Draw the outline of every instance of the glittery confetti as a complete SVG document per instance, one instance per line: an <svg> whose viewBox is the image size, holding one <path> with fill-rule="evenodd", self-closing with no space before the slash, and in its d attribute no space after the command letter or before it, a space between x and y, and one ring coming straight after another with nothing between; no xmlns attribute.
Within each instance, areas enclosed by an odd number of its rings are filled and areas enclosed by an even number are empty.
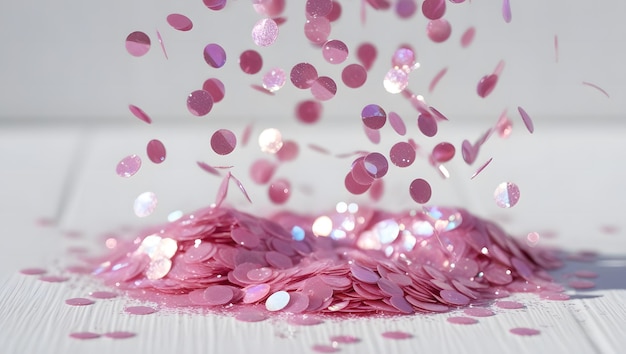
<svg viewBox="0 0 626 354"><path fill-rule="evenodd" d="M129 54L136 57L140 57L144 55L149 51L151 44L150 38L143 32L137 31L129 34L126 39L125 45L127 50Z"/></svg>
<svg viewBox="0 0 626 354"><path fill-rule="evenodd" d="M429 183L423 179L416 179L411 182L409 189L409 193L412 199L416 202L421 204L425 204L430 200L432 193L431 187Z"/></svg>
<svg viewBox="0 0 626 354"><path fill-rule="evenodd" d="M268 92L272 93L277 91L283 87L286 81L286 74L282 69L278 68L274 68L269 71L263 76L262 81L263 88L267 90Z"/></svg>
<svg viewBox="0 0 626 354"><path fill-rule="evenodd" d="M117 165L116 170L117 175L127 178L133 176L138 172L141 167L141 158L136 155L129 155L121 160Z"/></svg>
<svg viewBox="0 0 626 354"><path fill-rule="evenodd" d="M254 43L258 46L262 47L266 47L272 45L278 37L279 31L278 26L275 21L269 18L258 20L258 22L254 26L252 30L252 38Z"/></svg>
<svg viewBox="0 0 626 354"><path fill-rule="evenodd" d="M405 142L398 142L392 146L389 154L391 162L395 165L399 167L408 167L414 162L416 155L415 149L409 143Z"/></svg>
<svg viewBox="0 0 626 354"><path fill-rule="evenodd" d="M361 112L361 116L362 120L366 127L377 130L381 128L385 125L387 117L386 113L383 108L375 104L371 104L364 107Z"/></svg>
<svg viewBox="0 0 626 354"><path fill-rule="evenodd" d="M339 40L328 40L322 47L322 54L324 58L328 63L335 64L340 64L344 62L347 58L349 53L348 48L345 43Z"/></svg>
<svg viewBox="0 0 626 354"><path fill-rule="evenodd" d="M329 77L324 76L320 76L311 86L311 92L313 96L317 99L321 101L325 101L330 99L334 97L337 91L337 86L333 79Z"/></svg>
<svg viewBox="0 0 626 354"><path fill-rule="evenodd" d="M503 182L497 186L494 192L494 198L498 206L502 208L509 208L514 206L518 203L520 196L520 192L518 187L516 184L509 182Z"/></svg>
<svg viewBox="0 0 626 354"><path fill-rule="evenodd" d="M331 31L331 25L329 20L325 17L314 17L306 20L304 27L304 33L307 38L314 44L320 45L327 41Z"/></svg>
<svg viewBox="0 0 626 354"><path fill-rule="evenodd" d="M408 81L409 77L407 72L405 70L398 68L390 68L383 80L383 85L385 89L388 93L395 94L402 92L408 85Z"/></svg>
<svg viewBox="0 0 626 354"><path fill-rule="evenodd" d="M294 86L300 89L309 89L317 79L318 75L317 71L314 66L308 63L299 63L294 66L291 70L290 75L290 80Z"/></svg>
<svg viewBox="0 0 626 354"><path fill-rule="evenodd" d="M209 92L204 90L196 90L189 94L187 98L187 107L190 113L196 116L202 116L206 115L210 112L212 108L214 103L213 98Z"/></svg>

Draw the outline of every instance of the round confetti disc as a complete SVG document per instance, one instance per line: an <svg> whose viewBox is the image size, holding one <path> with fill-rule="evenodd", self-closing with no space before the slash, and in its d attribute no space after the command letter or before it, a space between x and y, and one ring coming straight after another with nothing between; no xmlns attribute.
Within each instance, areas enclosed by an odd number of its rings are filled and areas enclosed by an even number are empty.
<svg viewBox="0 0 626 354"><path fill-rule="evenodd" d="M518 203L520 196L520 192L518 187L516 184L509 182L503 182L497 186L494 192L494 198L497 205L502 208L509 208L514 206Z"/></svg>

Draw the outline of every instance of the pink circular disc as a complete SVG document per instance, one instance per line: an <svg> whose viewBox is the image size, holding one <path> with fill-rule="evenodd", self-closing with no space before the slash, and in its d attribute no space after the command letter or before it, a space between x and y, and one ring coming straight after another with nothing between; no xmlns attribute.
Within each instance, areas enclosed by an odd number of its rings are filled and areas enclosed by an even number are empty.
<svg viewBox="0 0 626 354"><path fill-rule="evenodd" d="M477 92L480 97L484 98L490 94L492 92L496 85L498 80L498 76L493 74L485 76L484 76L479 82L477 86Z"/></svg>
<svg viewBox="0 0 626 354"><path fill-rule="evenodd" d="M337 20L341 17L342 9L340 3L336 1L332 1L332 8L330 12L326 16L329 20L329 21L333 22Z"/></svg>
<svg viewBox="0 0 626 354"><path fill-rule="evenodd" d="M476 31L474 27L470 27L462 34L461 39L461 45L463 48L467 48L472 42L475 36Z"/></svg>
<svg viewBox="0 0 626 354"><path fill-rule="evenodd" d="M247 50L242 52L239 59L239 64L242 71L247 74L255 74L259 72L262 68L263 64L263 60L261 55L257 51L251 50Z"/></svg>
<svg viewBox="0 0 626 354"><path fill-rule="evenodd" d="M202 89L210 94L213 100L213 103L217 103L224 99L225 93L225 87L223 83L219 79L211 78L206 80L203 84Z"/></svg>
<svg viewBox="0 0 626 354"><path fill-rule="evenodd" d="M103 334L103 336L108 338L115 339L126 339L131 338L136 336L136 333L132 332L122 331L115 331L111 332L108 332Z"/></svg>
<svg viewBox="0 0 626 354"><path fill-rule="evenodd" d="M352 88L358 88L362 86L366 82L367 78L367 70L362 65L356 64L349 64L343 69L342 74L342 81L347 87Z"/></svg>
<svg viewBox="0 0 626 354"><path fill-rule="evenodd" d="M190 31L193 27L193 23L187 16L180 14L174 13L169 15L168 15L166 19L169 25L173 28L180 31Z"/></svg>
<svg viewBox="0 0 626 354"><path fill-rule="evenodd" d="M214 152L220 155L226 155L232 152L235 148L237 144L237 140L235 135L232 131L225 129L219 129L213 133L210 142L212 148Z"/></svg>
<svg viewBox="0 0 626 354"><path fill-rule="evenodd" d="M377 55L377 49L373 44L369 43L363 43L358 47L357 52L357 57L363 65L365 69L369 71L376 59Z"/></svg>
<svg viewBox="0 0 626 354"><path fill-rule="evenodd" d="M532 134L534 131L534 126L532 120L525 110L521 107L518 107L518 111L528 131Z"/></svg>
<svg viewBox="0 0 626 354"><path fill-rule="evenodd" d="M128 107L132 114L139 119L149 124L151 124L152 121L150 117L143 110L136 106L131 104Z"/></svg>
<svg viewBox="0 0 626 354"><path fill-rule="evenodd" d="M254 26L251 33L253 41L256 45L262 47L266 47L272 45L278 37L279 31L278 26L275 21L270 18L266 18L258 21Z"/></svg>
<svg viewBox="0 0 626 354"><path fill-rule="evenodd" d="M233 299L234 295L233 291L230 287L221 285L212 285L205 289L203 296L207 305L216 306L228 304Z"/></svg>
<svg viewBox="0 0 626 354"><path fill-rule="evenodd" d="M401 47L397 49L394 53L392 57L392 67L397 68L404 70L411 71L415 63L415 52L411 48L404 46L406 47Z"/></svg>
<svg viewBox="0 0 626 354"><path fill-rule="evenodd" d="M147 154L149 158L153 163L158 164L162 163L166 157L166 151L165 147L162 142L156 139L152 139L147 145Z"/></svg>
<svg viewBox="0 0 626 354"><path fill-rule="evenodd" d="M383 80L383 85L386 91L390 93L395 94L402 92L408 85L409 75L405 70L400 68L396 67L389 69Z"/></svg>
<svg viewBox="0 0 626 354"><path fill-rule="evenodd" d="M118 296L116 293L108 291L95 291L88 294L92 297L98 299L110 299L114 298Z"/></svg>
<svg viewBox="0 0 626 354"><path fill-rule="evenodd" d="M412 199L416 202L420 204L426 203L430 200L432 193L431 187L428 182L423 179L416 179L411 182L409 189L409 192Z"/></svg>
<svg viewBox="0 0 626 354"><path fill-rule="evenodd" d="M509 332L516 335L525 336L532 336L540 334L540 331L536 329L519 327L517 328L511 328Z"/></svg>
<svg viewBox="0 0 626 354"><path fill-rule="evenodd" d="M209 92L204 90L196 90L189 94L187 98L187 107L190 113L196 116L203 116L207 114L211 111L214 102L213 98Z"/></svg>
<svg viewBox="0 0 626 354"><path fill-rule="evenodd" d="M347 58L349 53L347 45L343 42L339 40L328 40L322 47L322 54L324 58L328 63L335 64L339 64L344 62Z"/></svg>
<svg viewBox="0 0 626 354"><path fill-rule="evenodd" d="M430 39L434 42L439 43L446 41L450 37L451 33L451 25L447 20L443 19L439 19L435 20L428 21L427 28L427 34Z"/></svg>
<svg viewBox="0 0 626 354"><path fill-rule="evenodd" d="M401 340L413 338L413 335L409 333L400 331L386 331L388 332L383 332L382 335L384 338L397 340Z"/></svg>
<svg viewBox="0 0 626 354"><path fill-rule="evenodd" d="M295 141L289 140L283 141L283 145L280 150L276 154L276 156L279 161L284 162L295 160L298 156L299 150L298 144Z"/></svg>
<svg viewBox="0 0 626 354"><path fill-rule="evenodd" d="M333 5L332 0L307 0L305 7L306 14L311 17L317 17L326 16L331 12Z"/></svg>
<svg viewBox="0 0 626 354"><path fill-rule="evenodd" d="M286 77L285 73L282 69L278 68L274 68L269 71L264 75L262 79L263 87L266 90L270 93L277 91L283 87L286 81Z"/></svg>
<svg viewBox="0 0 626 354"><path fill-rule="evenodd" d="M384 155L376 152L367 154L363 161L366 170L369 175L376 179L384 177L388 171L388 162Z"/></svg>
<svg viewBox="0 0 626 354"><path fill-rule="evenodd" d="M133 176L138 172L141 167L142 162L140 157L136 155L129 155L124 158L117 164L116 171L117 175L127 178Z"/></svg>
<svg viewBox="0 0 626 354"><path fill-rule="evenodd" d="M84 298L71 298L66 300L65 299L65 303L72 306L85 306L94 304L95 302L92 300Z"/></svg>
<svg viewBox="0 0 626 354"><path fill-rule="evenodd" d="M285 0L252 0L253 8L258 14L270 17L275 17L279 15L284 11L285 5Z"/></svg>
<svg viewBox="0 0 626 354"><path fill-rule="evenodd" d="M214 68L221 68L225 64L226 60L226 54L224 50L220 45L213 43L207 45L204 49L204 58L208 65Z"/></svg>
<svg viewBox="0 0 626 354"><path fill-rule="evenodd" d="M204 5L208 8L215 11L218 11L224 8L227 2L227 0L203 0Z"/></svg>
<svg viewBox="0 0 626 354"><path fill-rule="evenodd" d="M320 45L327 41L331 31L331 27L330 22L326 17L316 17L307 19L304 26L304 31L305 35L312 43Z"/></svg>
<svg viewBox="0 0 626 354"><path fill-rule="evenodd" d="M276 204L284 204L289 198L291 194L291 185L287 180L283 179L278 179L271 183L268 191L270 200Z"/></svg>
<svg viewBox="0 0 626 354"><path fill-rule="evenodd" d="M127 307L124 309L127 313L135 315L146 315L155 313L157 310L151 307L143 306L129 306L131 307Z"/></svg>
<svg viewBox="0 0 626 354"><path fill-rule="evenodd" d="M276 164L268 160L264 159L258 159L251 165L250 170L250 176L253 181L258 184L264 184L268 183L273 176L276 169Z"/></svg>
<svg viewBox="0 0 626 354"><path fill-rule="evenodd" d="M406 135L406 127L402 119L398 114L394 112L390 112L388 116L389 122L392 127L396 133L402 136Z"/></svg>
<svg viewBox="0 0 626 354"><path fill-rule="evenodd" d="M410 143L406 142L399 142L394 144L390 150L390 159L393 164L399 167L407 167L411 165L415 160L416 155L416 151Z"/></svg>
<svg viewBox="0 0 626 354"><path fill-rule="evenodd" d="M316 122L320 119L323 108L321 103L317 101L313 100L307 100L301 102L297 104L296 109L296 116L301 123L311 124Z"/></svg>
<svg viewBox="0 0 626 354"><path fill-rule="evenodd" d="M478 320L477 320L473 318L461 316L457 316L455 317L451 317L447 318L447 322L454 324L469 325L478 323Z"/></svg>
<svg viewBox="0 0 626 354"><path fill-rule="evenodd" d="M450 161L455 155L455 146L447 142L443 142L436 145L433 149L432 153L432 157L435 162L442 163Z"/></svg>
<svg viewBox="0 0 626 354"><path fill-rule="evenodd" d="M432 137L436 135L438 130L437 123L435 119L432 115L428 114L420 114L417 122L419 130L427 137Z"/></svg>
<svg viewBox="0 0 626 354"><path fill-rule="evenodd" d="M303 89L309 89L318 78L318 73L314 66L308 63L300 63L295 65L292 69L290 73L290 79L293 85L298 88Z"/></svg>
<svg viewBox="0 0 626 354"><path fill-rule="evenodd" d="M361 116L363 122L366 127L377 130L381 128L385 125L387 117L386 113L383 108L375 104L371 104L366 106L362 109Z"/></svg>
<svg viewBox="0 0 626 354"><path fill-rule="evenodd" d="M312 85L310 90L313 96L317 99L321 101L326 101L331 99L335 96L337 89L336 83L331 78L324 76L320 76Z"/></svg>
<svg viewBox="0 0 626 354"><path fill-rule="evenodd" d="M101 335L96 333L90 332L74 332L69 335L71 338L83 340L94 339L99 338L102 336Z"/></svg>
<svg viewBox="0 0 626 354"><path fill-rule="evenodd" d="M349 172L346 176L344 180L344 185L348 191L352 194L357 195L363 194L364 193L370 188L371 184L361 184L354 180L353 174Z"/></svg>
<svg viewBox="0 0 626 354"><path fill-rule="evenodd" d="M519 188L516 184L509 182L503 182L497 186L494 192L494 198L497 205L502 208L509 208L515 206L518 202L520 197L520 193Z"/></svg>
<svg viewBox="0 0 626 354"><path fill-rule="evenodd" d="M425 17L431 20L435 20L441 18L444 14L446 9L446 5L445 0L425 0L422 4L422 11Z"/></svg>
<svg viewBox="0 0 626 354"><path fill-rule="evenodd" d="M126 49L131 56L140 57L144 55L149 51L151 44L150 38L145 33L138 31L129 34L126 39L125 43Z"/></svg>
<svg viewBox="0 0 626 354"><path fill-rule="evenodd" d="M396 3L395 11L399 18L403 19L407 19L413 16L417 10L418 6L417 5L417 1L415 0L398 0Z"/></svg>

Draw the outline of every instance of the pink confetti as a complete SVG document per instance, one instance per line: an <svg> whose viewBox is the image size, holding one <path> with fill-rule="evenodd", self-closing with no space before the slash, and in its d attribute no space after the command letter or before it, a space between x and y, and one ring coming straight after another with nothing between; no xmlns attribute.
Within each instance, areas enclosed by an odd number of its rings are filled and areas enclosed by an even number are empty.
<svg viewBox="0 0 626 354"><path fill-rule="evenodd" d="M65 303L72 306L85 306L94 304L95 302L92 300L84 298L71 298L66 300L65 299Z"/></svg>
<svg viewBox="0 0 626 354"><path fill-rule="evenodd" d="M214 78L211 78L204 81L202 89L210 94L213 100L213 103L218 103L224 98L225 94L225 87L223 83L218 79Z"/></svg>
<svg viewBox="0 0 626 354"><path fill-rule="evenodd" d="M597 90L602 93L608 98L610 98L610 97L607 91L606 91L600 87L592 83L588 82L582 82L583 85L591 87Z"/></svg>
<svg viewBox="0 0 626 354"><path fill-rule="evenodd" d="M41 275L47 273L47 270L46 270L42 268L24 268L26 269L22 269L19 271L21 274L28 275Z"/></svg>
<svg viewBox="0 0 626 354"><path fill-rule="evenodd" d="M118 296L116 293L108 291L96 291L88 293L90 296L97 299L110 299L114 298Z"/></svg>
<svg viewBox="0 0 626 354"><path fill-rule="evenodd" d="M371 104L366 106L362 109L361 116L363 122L366 127L372 129L377 130L381 128L385 125L387 117L386 113L383 108L375 104Z"/></svg>
<svg viewBox="0 0 626 354"><path fill-rule="evenodd" d="M436 145L433 149L431 155L434 161L438 163L442 163L450 161L455 155L456 151L454 145L447 142L443 142Z"/></svg>
<svg viewBox="0 0 626 354"><path fill-rule="evenodd" d="M204 51L204 59L208 65L214 68L221 68L226 62L226 54L224 50L219 44L212 43L205 46Z"/></svg>
<svg viewBox="0 0 626 354"><path fill-rule="evenodd" d="M208 91L202 90L196 90L189 94L187 98L187 107L190 113L196 116L203 116L208 114L211 110L213 106L214 101L211 95Z"/></svg>
<svg viewBox="0 0 626 354"><path fill-rule="evenodd" d="M300 122L308 124L312 124L316 122L320 119L322 112L323 108L320 102L313 100L308 100L300 102L296 106L296 116Z"/></svg>
<svg viewBox="0 0 626 354"><path fill-rule="evenodd" d="M432 137L436 135L438 130L437 123L433 116L429 114L420 114L417 121L419 130L427 137Z"/></svg>
<svg viewBox="0 0 626 354"><path fill-rule="evenodd" d="M340 351L340 349L335 347L331 345L328 345L316 344L312 346L312 350L315 352L320 353L335 353Z"/></svg>
<svg viewBox="0 0 626 354"><path fill-rule="evenodd" d="M572 280L568 282L568 286L574 289L582 290L591 289L595 287L596 286L595 282L588 280Z"/></svg>
<svg viewBox="0 0 626 354"><path fill-rule="evenodd" d="M415 149L407 142L398 142L392 146L389 154L391 162L395 165L399 167L407 167L411 165L415 161L416 153Z"/></svg>
<svg viewBox="0 0 626 354"><path fill-rule="evenodd" d="M413 338L413 335L409 333L401 331L387 331L382 333L382 336L387 339L400 340L404 340L408 339Z"/></svg>
<svg viewBox="0 0 626 354"><path fill-rule="evenodd" d="M292 161L296 159L299 153L299 145L294 141L288 140L283 142L283 146L276 154L277 159L282 162Z"/></svg>
<svg viewBox="0 0 626 354"><path fill-rule="evenodd" d="M125 45L127 50L129 54L136 57L140 57L144 55L149 51L151 44L150 38L145 33L138 31L129 34L126 39Z"/></svg>
<svg viewBox="0 0 626 354"><path fill-rule="evenodd" d="M41 281L52 283L56 283L65 282L69 280L69 278L67 277L59 276L45 275L43 276L42 276L38 279Z"/></svg>
<svg viewBox="0 0 626 354"><path fill-rule="evenodd" d="M431 20L436 20L441 18L444 14L446 9L446 5L445 0L425 0L422 4L422 11L425 17Z"/></svg>
<svg viewBox="0 0 626 354"><path fill-rule="evenodd" d="M148 315L156 312L158 311L154 308L146 306L131 306L126 308L123 310L129 314L136 315Z"/></svg>
<svg viewBox="0 0 626 354"><path fill-rule="evenodd" d="M292 69L290 73L290 80L294 86L300 89L309 89L318 78L318 73L314 66L308 63L300 63L295 65Z"/></svg>
<svg viewBox="0 0 626 354"><path fill-rule="evenodd" d="M156 31L157 39L158 39L160 46L164 55L167 60L168 58L168 56L163 39L159 31L157 29Z"/></svg>
<svg viewBox="0 0 626 354"><path fill-rule="evenodd" d="M553 45L554 47L555 62L558 63L559 61L559 44L558 35L554 35Z"/></svg>
<svg viewBox="0 0 626 354"><path fill-rule="evenodd" d="M406 135L406 127L403 120L402 119L398 114L394 112L390 112L388 116L389 122L392 127L396 133L402 136Z"/></svg>
<svg viewBox="0 0 626 354"><path fill-rule="evenodd" d="M220 129L215 131L211 137L210 143L212 148L214 152L220 155L225 155L229 154L236 148L237 142L235 134L231 131L226 129Z"/></svg>
<svg viewBox="0 0 626 354"><path fill-rule="evenodd" d="M279 32L278 26L275 21L269 18L258 20L252 30L252 38L254 43L258 46L262 47L266 47L272 45L276 40L278 36Z"/></svg>
<svg viewBox="0 0 626 354"><path fill-rule="evenodd" d="M534 126L531 118L530 117L522 107L518 107L518 111L526 127L531 134L534 132Z"/></svg>
<svg viewBox="0 0 626 354"><path fill-rule="evenodd" d="M136 336L136 333L124 331L114 331L112 332L108 332L103 334L103 336L108 338L115 339L126 339L131 338Z"/></svg>
<svg viewBox="0 0 626 354"><path fill-rule="evenodd" d="M203 162L199 161L198 160L197 164L200 168L209 173L214 175L219 176L221 175L219 171L215 168Z"/></svg>
<svg viewBox="0 0 626 354"><path fill-rule="evenodd" d="M513 328L509 330L510 333L521 336L532 336L537 335L541 333L540 331L536 329L519 327L517 328Z"/></svg>
<svg viewBox="0 0 626 354"><path fill-rule="evenodd" d="M313 96L317 99L321 101L325 101L329 100L334 97L337 91L337 86L333 79L329 77L324 76L320 76L312 85L310 90Z"/></svg>
<svg viewBox="0 0 626 354"><path fill-rule="evenodd" d="M443 68L434 76L429 85L429 92L433 92L435 88L439 82L447 72L447 68Z"/></svg>
<svg viewBox="0 0 626 354"><path fill-rule="evenodd" d="M521 303L514 301L500 300L495 303L496 306L505 309L520 309L525 308L525 305Z"/></svg>
<svg viewBox="0 0 626 354"><path fill-rule="evenodd" d="M259 159L252 164L250 168L250 176L253 181L258 184L262 185L268 183L273 176L277 166L272 162L268 160L264 159Z"/></svg>
<svg viewBox="0 0 626 354"><path fill-rule="evenodd" d="M358 88L364 85L367 80L367 71L365 67L361 65L357 64L350 64L345 67L342 72L342 81L347 87L352 88Z"/></svg>
<svg viewBox="0 0 626 354"><path fill-rule="evenodd" d="M335 64L340 64L344 62L347 58L349 53L347 45L343 42L339 40L328 40L322 47L322 54L324 58L328 63Z"/></svg>
<svg viewBox="0 0 626 354"><path fill-rule="evenodd" d="M291 184L285 179L278 179L270 184L268 191L270 200L276 204L282 204L286 203L289 198L291 194Z"/></svg>
<svg viewBox="0 0 626 354"><path fill-rule="evenodd" d="M502 11L502 16L506 23L510 23L512 19L512 15L511 11L510 0L503 0Z"/></svg>
<svg viewBox="0 0 626 354"><path fill-rule="evenodd" d="M461 46L462 48L466 48L470 46L473 41L475 36L476 30L474 27L469 27L463 34L461 37Z"/></svg>
<svg viewBox="0 0 626 354"><path fill-rule="evenodd" d="M151 119L143 110L138 107L133 105L129 105L128 107L132 114L139 119L149 124L151 124L152 120Z"/></svg>
<svg viewBox="0 0 626 354"><path fill-rule="evenodd" d="M214 11L218 11L222 9L226 6L227 0L203 0L204 5L208 8Z"/></svg>
<svg viewBox="0 0 626 354"><path fill-rule="evenodd" d="M369 43L362 43L357 49L357 57L365 69L369 71L373 65L377 57L377 49L373 44Z"/></svg>
<svg viewBox="0 0 626 354"><path fill-rule="evenodd" d="M131 177L137 173L141 167L142 162L140 157L136 155L129 155L124 158L117 164L116 172L118 176L126 178Z"/></svg>
<svg viewBox="0 0 626 354"><path fill-rule="evenodd" d="M435 20L428 21L427 28L427 35L433 42L437 43L441 43L445 41L450 37L452 29L450 24L447 20L443 19L439 19Z"/></svg>
<svg viewBox="0 0 626 354"><path fill-rule="evenodd" d="M168 15L166 19L169 25L173 28L180 31L190 31L193 27L193 23L187 16L180 14L174 13L169 15Z"/></svg>
<svg viewBox="0 0 626 354"><path fill-rule="evenodd" d="M493 158L491 158L484 163L474 172L470 178L470 179L474 179L477 176L492 162Z"/></svg>
<svg viewBox="0 0 626 354"><path fill-rule="evenodd" d="M408 19L412 17L417 11L418 7L416 0L399 0L396 2L395 11L399 18L404 19Z"/></svg>
<svg viewBox="0 0 626 354"><path fill-rule="evenodd" d="M336 21L340 18L342 13L342 9L341 4L337 1L332 1L332 6L331 10L326 16L330 22L332 22Z"/></svg>
<svg viewBox="0 0 626 354"><path fill-rule="evenodd" d="M251 123L247 125L246 126L242 132L241 143L242 141L242 146L247 146L247 145L253 129L253 124Z"/></svg>
<svg viewBox="0 0 626 354"><path fill-rule="evenodd" d="M474 318L459 316L454 316L456 317L451 317L447 318L447 322L454 324L466 325L470 325L478 323L478 320L474 319Z"/></svg>
<svg viewBox="0 0 626 354"><path fill-rule="evenodd" d="M262 68L263 64L263 60L261 56L257 51L251 50L247 50L242 52L239 58L239 65L242 71L247 74L255 74L259 72Z"/></svg>
<svg viewBox="0 0 626 354"><path fill-rule="evenodd" d="M498 76L493 74L485 76L484 76L479 82L477 86L477 92L480 97L484 98L490 94L492 92L496 85L498 80Z"/></svg>
<svg viewBox="0 0 626 354"><path fill-rule="evenodd" d="M149 158L153 163L158 164L162 163L166 157L166 151L165 147L161 141L156 139L152 139L147 145L147 154Z"/></svg>
<svg viewBox="0 0 626 354"><path fill-rule="evenodd" d="M304 33L307 38L314 44L321 45L327 41L331 31L331 25L329 20L325 17L314 17L306 20L304 27Z"/></svg>
<svg viewBox="0 0 626 354"><path fill-rule="evenodd" d="M430 200L432 193L431 187L429 183L423 179L416 179L411 182L409 189L409 193L412 199L416 202L420 204L425 204Z"/></svg>
<svg viewBox="0 0 626 354"><path fill-rule="evenodd" d="M69 335L72 338L82 340L86 340L99 338L102 336L101 335L96 333L90 332L74 332Z"/></svg>

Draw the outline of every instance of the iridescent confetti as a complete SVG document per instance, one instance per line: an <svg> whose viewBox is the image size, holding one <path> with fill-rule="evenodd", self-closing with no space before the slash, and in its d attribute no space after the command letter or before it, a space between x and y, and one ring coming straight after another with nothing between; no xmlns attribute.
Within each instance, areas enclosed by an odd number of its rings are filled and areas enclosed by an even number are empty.
<svg viewBox="0 0 626 354"><path fill-rule="evenodd" d="M510 0L503 0L502 10L502 14L503 18L506 23L510 23L512 19L512 15L511 11Z"/></svg>
<svg viewBox="0 0 626 354"><path fill-rule="evenodd" d="M494 192L494 198L498 206L502 208L509 208L514 206L518 203L520 196L520 192L518 187L516 184L509 182L503 182L497 186Z"/></svg>
<svg viewBox="0 0 626 354"><path fill-rule="evenodd" d="M237 144L237 140L235 135L232 131L225 129L220 129L215 131L211 137L210 143L212 148L214 152L220 155L226 155L231 153L235 148Z"/></svg>
<svg viewBox="0 0 626 354"><path fill-rule="evenodd" d="M281 310L286 307L290 300L290 296L288 292L284 291L277 291L268 297L265 304L267 311L277 311Z"/></svg>
<svg viewBox="0 0 626 354"><path fill-rule="evenodd" d="M387 339L400 340L404 340L408 339L413 338L413 335L409 333L401 331L387 331L382 333L382 336Z"/></svg>
<svg viewBox="0 0 626 354"><path fill-rule="evenodd" d="M278 37L279 31L278 26L275 21L269 18L258 20L258 22L254 26L252 30L252 38L254 43L258 46L262 47L266 47L272 45Z"/></svg>
<svg viewBox="0 0 626 354"><path fill-rule="evenodd" d="M158 201L156 195L152 192L144 192L138 196L135 200L133 209L135 213L138 217L145 217L151 215L156 208Z"/></svg>
<svg viewBox="0 0 626 354"><path fill-rule="evenodd" d="M259 135L258 141L261 151L272 154L274 154L282 148L283 144L282 135L278 129L273 128L269 128L262 131Z"/></svg>
<svg viewBox="0 0 626 354"><path fill-rule="evenodd" d="M432 193L431 187L429 183L423 179L416 179L411 182L409 189L409 193L412 199L416 202L420 204L425 204L430 200Z"/></svg>
<svg viewBox="0 0 626 354"><path fill-rule="evenodd" d="M309 89L317 79L318 75L317 71L314 66L308 63L299 63L294 66L291 70L290 75L290 79L293 85L298 88L303 89Z"/></svg>
<svg viewBox="0 0 626 354"><path fill-rule="evenodd" d="M263 88L272 93L277 91L283 87L286 81L286 74L282 69L278 68L274 68L269 71L263 76L262 81Z"/></svg>
<svg viewBox="0 0 626 354"><path fill-rule="evenodd" d="M407 72L405 70L398 68L393 68L388 71L383 80L383 85L385 89L388 93L395 94L402 92L408 85L408 81L409 77Z"/></svg>
<svg viewBox="0 0 626 354"><path fill-rule="evenodd" d="M337 91L337 86L333 79L329 77L324 76L320 76L311 86L311 92L313 96L317 99L321 101L326 101L334 97Z"/></svg>
<svg viewBox="0 0 626 354"><path fill-rule="evenodd" d="M415 161L416 153L415 149L409 143L405 142L398 142L392 146L389 154L391 162L395 165L399 167L407 167L411 165Z"/></svg>
<svg viewBox="0 0 626 354"><path fill-rule="evenodd" d="M226 62L226 54L224 50L219 44L212 43L205 46L204 51L204 59L208 65L214 68L221 68Z"/></svg>
<svg viewBox="0 0 626 354"><path fill-rule="evenodd" d="M306 20L304 27L304 33L307 38L314 44L321 45L327 41L331 31L331 27L330 22L326 17L314 17Z"/></svg>
<svg viewBox="0 0 626 354"><path fill-rule="evenodd" d="M142 162L140 157L136 155L129 155L124 158L118 163L116 168L116 172L118 176L127 178L133 176L138 172L141 167Z"/></svg>
<svg viewBox="0 0 626 354"><path fill-rule="evenodd" d="M219 79L211 78L204 81L202 89L210 94L213 100L213 103L218 103L224 98L225 94L225 87L223 83Z"/></svg>
<svg viewBox="0 0 626 354"><path fill-rule="evenodd" d="M366 106L362 109L361 116L363 122L366 127L377 130L381 128L385 125L387 117L386 113L383 108L375 104L371 104Z"/></svg>
<svg viewBox="0 0 626 354"><path fill-rule="evenodd" d="M144 55L149 51L151 44L150 38L143 32L137 31L129 34L126 39L125 43L126 49L131 56L140 57Z"/></svg>

